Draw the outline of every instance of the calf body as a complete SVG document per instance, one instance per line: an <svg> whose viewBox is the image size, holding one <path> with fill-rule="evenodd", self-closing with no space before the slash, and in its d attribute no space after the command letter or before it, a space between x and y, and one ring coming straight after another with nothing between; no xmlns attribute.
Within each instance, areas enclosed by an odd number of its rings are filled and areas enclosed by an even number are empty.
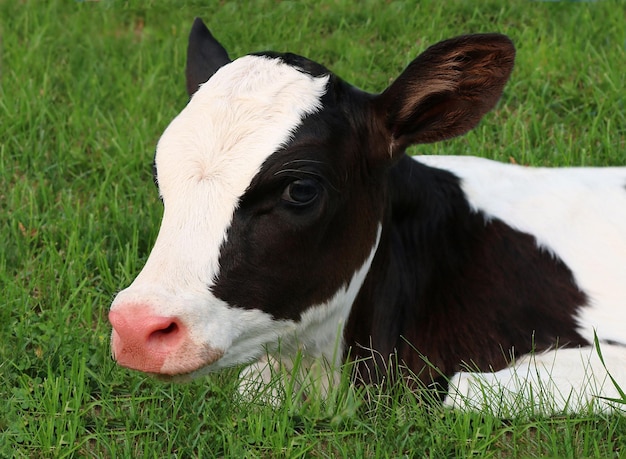
<svg viewBox="0 0 626 459"><path fill-rule="evenodd" d="M417 58L388 89L378 95L367 94L347 84L319 64L291 54L263 53L232 60L198 19L190 34L186 84L192 100L162 135L155 158L156 178L164 205L163 220L155 246L145 266L132 285L118 294L111 308L113 354L121 365L173 379L186 379L234 365L253 363L243 374L250 378L263 371L263 364L254 363L268 354L283 360L301 350L308 366L321 358L333 367L348 355L357 358L360 379L378 383L390 361L401 363L407 377L448 387L447 405L478 408L492 403L483 388L532 400L538 387L551 395L554 409L581 409L592 401L605 408L596 395L616 395L592 346L596 333L611 373L626 384L626 236L626 168L586 169L534 169L468 157L407 157L406 146L445 139L468 131L495 105L512 69L515 49L506 37L493 34L460 37L434 45Z"/></svg>

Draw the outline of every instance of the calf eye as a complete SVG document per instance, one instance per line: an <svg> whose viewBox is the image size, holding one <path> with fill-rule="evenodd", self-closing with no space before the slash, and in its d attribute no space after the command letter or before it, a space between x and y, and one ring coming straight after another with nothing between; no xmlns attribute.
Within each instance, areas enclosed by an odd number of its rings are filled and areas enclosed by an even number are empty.
<svg viewBox="0 0 626 459"><path fill-rule="evenodd" d="M320 193L320 185L316 180L310 179L300 179L292 182L285 188L281 197L282 200L294 206L305 206L310 204L317 199Z"/></svg>

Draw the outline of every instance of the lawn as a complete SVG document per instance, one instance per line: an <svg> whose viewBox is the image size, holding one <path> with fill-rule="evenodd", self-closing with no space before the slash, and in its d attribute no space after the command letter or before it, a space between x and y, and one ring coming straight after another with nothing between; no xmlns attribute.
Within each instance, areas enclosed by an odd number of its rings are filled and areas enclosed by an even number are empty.
<svg viewBox="0 0 626 459"><path fill-rule="evenodd" d="M414 148L413 153L475 155L522 164L557 166L626 165L626 5L621 1L572 2L435 0L418 2L386 1L168 1L121 2L0 0L0 367L0 457L468 457L623 457L626 453L626 420L620 416L582 415L539 418L529 413L516 419L452 412L417 398L401 386L382 391L375 388L353 388L346 379L326 401L313 399L276 408L236 396L236 369L184 385L165 384L117 367L110 357L107 313L112 297L138 274L157 234L162 210L151 176L152 154L161 132L186 103L184 67L187 34L194 16L201 16L234 57L264 49L291 51L321 62L349 81L369 91L381 91L421 50L439 40L463 33L497 31L510 35L518 47L516 68L498 107L470 134L455 140Z"/></svg>

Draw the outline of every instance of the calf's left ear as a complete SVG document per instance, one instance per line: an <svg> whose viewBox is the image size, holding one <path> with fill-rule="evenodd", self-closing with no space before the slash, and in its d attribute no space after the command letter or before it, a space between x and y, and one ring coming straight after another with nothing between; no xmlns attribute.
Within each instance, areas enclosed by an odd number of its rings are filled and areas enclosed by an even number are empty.
<svg viewBox="0 0 626 459"><path fill-rule="evenodd" d="M475 126L485 114L495 106L512 71L516 50L508 37L498 34L478 34L462 36L443 41L429 48L414 60L388 89L374 98L375 112L380 124L384 126L385 133L389 138L389 150L392 156L403 152L406 147L412 144L433 142L464 134Z"/></svg>
<svg viewBox="0 0 626 459"><path fill-rule="evenodd" d="M189 37L187 52L186 73L186 83L187 91L190 97L196 92L201 84L206 82L219 68L231 62L226 50L213 36L200 18L196 18L193 24Z"/></svg>

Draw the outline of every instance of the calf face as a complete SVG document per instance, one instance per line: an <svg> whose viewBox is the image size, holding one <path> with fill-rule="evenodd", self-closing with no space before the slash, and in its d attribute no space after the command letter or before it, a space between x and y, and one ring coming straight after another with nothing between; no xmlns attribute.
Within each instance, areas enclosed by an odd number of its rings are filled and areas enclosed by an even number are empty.
<svg viewBox="0 0 626 459"><path fill-rule="evenodd" d="M169 377L191 377L229 366L254 361L268 352L294 352L298 347L310 356L337 359L337 341L377 249L386 202L388 171L410 144L437 141L465 133L495 104L512 69L515 49L506 37L494 34L457 37L434 45L413 61L394 83L380 95L367 94L347 84L319 64L292 54L261 53L232 60L198 18L190 34L187 68L187 86L191 99L186 108L173 120L158 143L155 159L156 178L164 207L163 219L156 243L144 267L132 285L118 294L108 315L113 326L112 354L122 366Z"/></svg>

